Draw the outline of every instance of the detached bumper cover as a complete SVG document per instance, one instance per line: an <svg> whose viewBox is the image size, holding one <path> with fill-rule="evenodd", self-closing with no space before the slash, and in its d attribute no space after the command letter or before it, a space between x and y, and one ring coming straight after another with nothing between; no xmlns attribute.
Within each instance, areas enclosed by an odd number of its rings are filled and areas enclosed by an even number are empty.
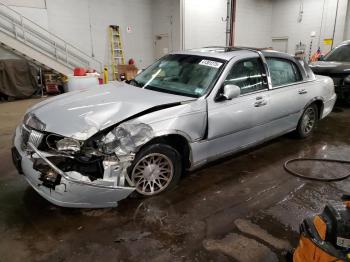
<svg viewBox="0 0 350 262"><path fill-rule="evenodd" d="M31 156L21 149L21 136L19 128L17 128L13 146L17 149L17 158L16 166L18 166L20 161L20 167L27 181L39 194L53 204L64 207L87 208L98 208L113 207L117 206L119 201L125 198L135 190L131 187L118 187L108 186L91 182L85 182L71 178L66 174L60 170L51 163L53 169L62 176L60 184L54 190L42 185L42 181L39 180L40 172L33 169L33 163L31 159ZM46 161L48 161L36 148L31 145L32 149L36 151L36 155Z"/></svg>

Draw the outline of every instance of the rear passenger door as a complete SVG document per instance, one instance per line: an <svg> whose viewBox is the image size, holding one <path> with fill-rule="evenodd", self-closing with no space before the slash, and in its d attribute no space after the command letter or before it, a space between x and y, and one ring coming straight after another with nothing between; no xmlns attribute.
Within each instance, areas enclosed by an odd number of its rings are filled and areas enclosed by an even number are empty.
<svg viewBox="0 0 350 262"><path fill-rule="evenodd" d="M270 118L269 129L271 135L276 135L294 129L297 125L301 113L309 100L307 86L303 82L303 78L298 66L291 60L287 59L271 57L267 57L266 59L270 73L272 85L272 89L270 91Z"/></svg>

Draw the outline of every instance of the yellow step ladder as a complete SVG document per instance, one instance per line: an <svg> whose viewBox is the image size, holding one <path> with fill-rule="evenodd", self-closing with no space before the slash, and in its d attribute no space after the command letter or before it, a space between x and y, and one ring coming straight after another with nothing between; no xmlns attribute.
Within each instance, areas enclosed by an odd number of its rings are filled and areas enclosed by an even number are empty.
<svg viewBox="0 0 350 262"><path fill-rule="evenodd" d="M120 31L120 27L115 25L111 25L109 26L110 36L112 64L112 76L113 80L118 80L118 68L117 70L118 65L123 65L125 64L125 60L123 48Z"/></svg>

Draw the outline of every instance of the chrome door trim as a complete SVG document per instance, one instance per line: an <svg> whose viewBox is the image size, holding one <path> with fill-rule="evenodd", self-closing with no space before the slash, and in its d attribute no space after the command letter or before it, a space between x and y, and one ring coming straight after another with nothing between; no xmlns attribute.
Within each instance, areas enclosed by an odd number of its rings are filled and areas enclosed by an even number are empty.
<svg viewBox="0 0 350 262"><path fill-rule="evenodd" d="M314 79L310 80L300 81L288 84L276 86L277 87L272 87L271 91L272 90L280 89L282 88L291 86L295 85L296 86L298 85L307 83L312 82L316 82L316 79Z"/></svg>

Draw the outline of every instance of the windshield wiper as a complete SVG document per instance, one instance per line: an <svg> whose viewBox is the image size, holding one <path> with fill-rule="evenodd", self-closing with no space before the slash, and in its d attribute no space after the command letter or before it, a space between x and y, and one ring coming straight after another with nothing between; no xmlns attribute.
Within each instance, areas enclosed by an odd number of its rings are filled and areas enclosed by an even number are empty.
<svg viewBox="0 0 350 262"><path fill-rule="evenodd" d="M130 80L128 84L130 84L137 87L142 87L142 84L137 81L138 80L133 79L131 80Z"/></svg>

